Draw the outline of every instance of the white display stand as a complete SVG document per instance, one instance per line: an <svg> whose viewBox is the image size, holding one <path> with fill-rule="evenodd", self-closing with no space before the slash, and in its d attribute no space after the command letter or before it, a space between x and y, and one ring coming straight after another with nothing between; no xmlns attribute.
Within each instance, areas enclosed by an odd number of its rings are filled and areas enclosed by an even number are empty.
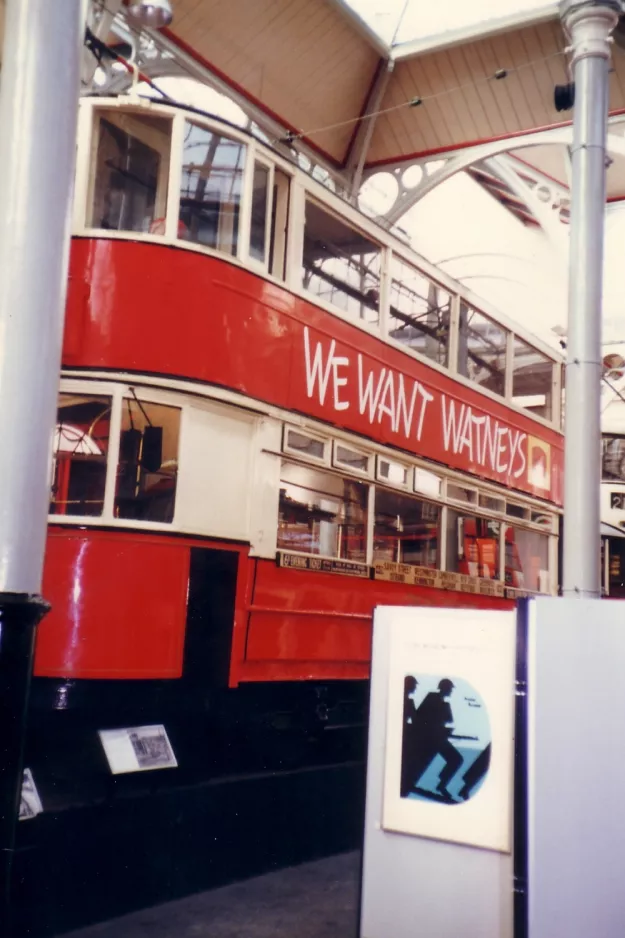
<svg viewBox="0 0 625 938"><path fill-rule="evenodd" d="M515 612L379 607L374 616L368 767L360 938L413 938L416 933L438 938L512 938L513 898L513 874L511 853L515 627ZM449 699L455 717L466 718L467 698L482 698L490 720L494 756L480 790L465 802L453 793L447 801L425 786L421 796L400 797L404 679L413 675L419 683L415 700L425 691L436 696L438 684L447 679L456 685ZM470 685L476 694L463 693L457 704L453 702L454 693Z"/></svg>
<svg viewBox="0 0 625 938"><path fill-rule="evenodd" d="M621 938L625 932L625 896L620 873L625 840L625 698L625 601L544 598L521 602L518 612L381 607L375 611L374 628L360 938L413 938L417 934L437 938L589 938ZM467 737L474 738L476 747L491 743L487 770L468 789L462 783L467 771ZM448 742L423 731L426 711L451 729ZM428 758L406 760L419 741ZM463 761L445 748L450 743L460 751ZM412 767L408 785L402 766ZM456 774L444 777L448 764ZM468 717L469 704L477 711Z"/></svg>

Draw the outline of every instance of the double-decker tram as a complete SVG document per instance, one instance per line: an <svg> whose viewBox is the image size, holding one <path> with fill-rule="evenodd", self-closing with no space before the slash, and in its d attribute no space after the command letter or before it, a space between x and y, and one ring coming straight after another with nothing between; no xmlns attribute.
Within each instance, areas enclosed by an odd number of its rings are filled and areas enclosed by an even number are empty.
<svg viewBox="0 0 625 938"><path fill-rule="evenodd" d="M373 608L380 604L492 608L529 593L556 593L563 452L560 424L561 363L557 354L496 313L397 238L257 138L201 113L132 96L81 101L69 285L51 488L44 594L53 607L39 628L26 759L44 811L20 827L33 852L48 857L55 838L89 843L89 855L110 858L97 871L103 892L117 864L161 874L167 852L178 853L166 874L175 880L184 853L212 866L227 876L227 845L260 811L243 798L226 809L218 780L357 758L356 730L364 719ZM320 797L304 811L310 829L334 823L330 798Z"/></svg>

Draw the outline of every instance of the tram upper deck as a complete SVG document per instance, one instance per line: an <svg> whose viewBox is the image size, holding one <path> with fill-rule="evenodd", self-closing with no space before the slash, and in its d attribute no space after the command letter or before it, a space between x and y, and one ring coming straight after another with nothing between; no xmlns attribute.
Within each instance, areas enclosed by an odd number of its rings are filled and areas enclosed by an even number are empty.
<svg viewBox="0 0 625 938"><path fill-rule="evenodd" d="M191 110L132 96L111 99L87 98L81 101L71 263L63 365L70 370L120 370L174 377L232 389L249 397L321 419L418 454L418 417L437 408L438 442L424 455L559 504L562 469L560 427L561 360L559 354L479 300L472 293L269 146L222 121ZM533 467L526 441L541 438ZM456 400L453 412L429 396ZM411 433L400 431L412 406Z"/></svg>

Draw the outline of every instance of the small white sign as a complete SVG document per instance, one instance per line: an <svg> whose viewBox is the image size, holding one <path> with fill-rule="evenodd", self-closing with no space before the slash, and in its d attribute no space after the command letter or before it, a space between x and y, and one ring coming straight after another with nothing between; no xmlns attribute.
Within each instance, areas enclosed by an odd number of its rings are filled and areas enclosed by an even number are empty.
<svg viewBox="0 0 625 938"><path fill-rule="evenodd" d="M155 725L109 730L100 730L99 735L112 775L166 768L177 767L177 762L164 725Z"/></svg>
<svg viewBox="0 0 625 938"><path fill-rule="evenodd" d="M34 780L31 770L25 767L23 774L23 780L19 813L19 820L23 820L32 818L43 812L43 807Z"/></svg>

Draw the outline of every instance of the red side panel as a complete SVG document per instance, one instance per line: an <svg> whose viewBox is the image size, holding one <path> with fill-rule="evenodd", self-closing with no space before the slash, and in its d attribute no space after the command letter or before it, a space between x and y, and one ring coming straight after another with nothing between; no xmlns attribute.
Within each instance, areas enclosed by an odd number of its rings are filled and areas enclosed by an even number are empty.
<svg viewBox="0 0 625 938"><path fill-rule="evenodd" d="M506 406L505 401L493 400L308 301L233 264L187 250L121 240L87 239L73 241L63 356L64 366L125 370L178 376L229 388L263 401L305 414L440 463L560 504L562 493L563 444L561 435Z"/></svg>
<svg viewBox="0 0 625 938"><path fill-rule="evenodd" d="M279 568L272 561L258 561L248 621L247 641L244 660L233 660L233 681L328 679L366 679L369 675L372 613L376 605L450 606L461 608L513 608L514 602L462 593L328 574Z"/></svg>
<svg viewBox="0 0 625 938"><path fill-rule="evenodd" d="M34 674L39 676L85 678L174 678L181 676L182 670L190 548L182 542L142 535L96 531L68 531L51 529L48 535L43 591L52 608L39 627Z"/></svg>

